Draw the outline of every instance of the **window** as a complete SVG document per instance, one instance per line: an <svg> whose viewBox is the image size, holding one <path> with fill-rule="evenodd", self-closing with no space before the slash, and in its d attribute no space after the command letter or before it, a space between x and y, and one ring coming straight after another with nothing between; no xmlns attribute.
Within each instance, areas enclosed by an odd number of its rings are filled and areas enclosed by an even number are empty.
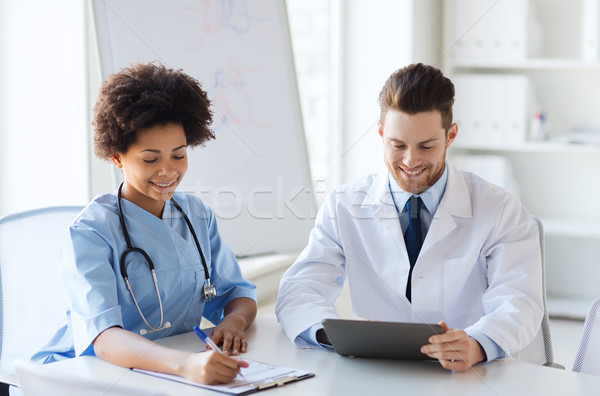
<svg viewBox="0 0 600 396"><path fill-rule="evenodd" d="M42 0L0 0L0 84L0 180L2 187L0 198L0 215L43 206L86 203L88 199L88 175L87 167L88 149L87 106L85 65L84 2L77 0L59 0L50 2Z"/></svg>
<svg viewBox="0 0 600 396"><path fill-rule="evenodd" d="M331 59L330 21L331 5L329 0L321 1L287 0L288 15L302 110L304 123L304 127L312 176L318 199L323 197L321 193L330 187L334 163L330 154L330 142L332 138L330 123L331 91L330 63Z"/></svg>

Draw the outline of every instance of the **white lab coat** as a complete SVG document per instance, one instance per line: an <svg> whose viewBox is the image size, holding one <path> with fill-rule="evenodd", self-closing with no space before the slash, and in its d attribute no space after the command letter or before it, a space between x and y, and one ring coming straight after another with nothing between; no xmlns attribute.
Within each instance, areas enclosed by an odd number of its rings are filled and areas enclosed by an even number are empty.
<svg viewBox="0 0 600 396"><path fill-rule="evenodd" d="M449 171L446 189L423 244L412 274L412 305L405 296L409 262L397 212L389 188L388 173L373 175L340 187L329 195L318 214L308 245L282 278L276 308L277 316L287 336L298 345L303 343L296 336L323 319L337 317L334 305L347 278L355 317L389 321L436 323L444 319L450 327L481 332L492 339L509 355L517 352L530 343L539 329L543 313L541 259L537 229L530 215L518 199L500 188L476 176L448 165Z"/></svg>

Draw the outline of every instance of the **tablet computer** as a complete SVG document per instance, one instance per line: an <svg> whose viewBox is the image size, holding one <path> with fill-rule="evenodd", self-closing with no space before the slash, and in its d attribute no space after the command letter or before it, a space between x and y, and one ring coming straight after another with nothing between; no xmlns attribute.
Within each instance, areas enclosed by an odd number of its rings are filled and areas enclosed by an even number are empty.
<svg viewBox="0 0 600 396"><path fill-rule="evenodd" d="M346 356L414 360L431 359L426 355L420 352L420 348L424 345L429 344L428 339L431 335L445 333L441 325L434 324L392 322L335 319L323 319L322 323L325 331L337 353Z"/></svg>

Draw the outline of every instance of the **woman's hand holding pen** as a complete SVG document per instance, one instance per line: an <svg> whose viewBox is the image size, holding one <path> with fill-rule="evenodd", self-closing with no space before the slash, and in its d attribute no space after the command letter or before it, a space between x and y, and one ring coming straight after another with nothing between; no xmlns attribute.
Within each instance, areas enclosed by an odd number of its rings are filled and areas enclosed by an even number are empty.
<svg viewBox="0 0 600 396"><path fill-rule="evenodd" d="M231 357L213 350L211 350L201 353L193 353L188 355L186 359L182 362L182 368L181 375L184 377L196 382L212 385L231 382L239 373L241 367L248 367L248 363L242 360Z"/></svg>

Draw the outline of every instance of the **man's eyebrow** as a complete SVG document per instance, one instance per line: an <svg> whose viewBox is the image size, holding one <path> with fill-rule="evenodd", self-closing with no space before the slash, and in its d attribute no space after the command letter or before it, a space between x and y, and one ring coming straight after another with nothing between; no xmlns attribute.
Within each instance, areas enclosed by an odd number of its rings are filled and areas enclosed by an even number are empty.
<svg viewBox="0 0 600 396"><path fill-rule="evenodd" d="M433 139L429 139L421 142L418 144L424 144L431 143L441 140L438 138L431 138Z"/></svg>
<svg viewBox="0 0 600 396"><path fill-rule="evenodd" d="M438 138L433 138L423 141L422 141L417 144L425 144L435 142L441 140ZM392 138L388 138L388 140L399 143L404 143L404 141L398 139Z"/></svg>

